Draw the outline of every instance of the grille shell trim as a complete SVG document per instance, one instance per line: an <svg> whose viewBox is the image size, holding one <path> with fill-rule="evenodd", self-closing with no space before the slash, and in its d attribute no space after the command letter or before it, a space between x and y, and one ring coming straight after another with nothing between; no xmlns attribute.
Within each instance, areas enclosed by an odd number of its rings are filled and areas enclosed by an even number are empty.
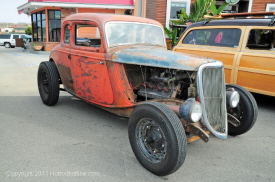
<svg viewBox="0 0 275 182"><path fill-rule="evenodd" d="M217 62L211 63L207 63L200 66L197 73L197 80L198 94L199 94L202 107L202 122L210 131L212 133L217 137L222 139L226 139L227 138L228 128L227 121L226 100L225 82L224 79L224 68L222 62L218 61ZM209 94L212 96L204 96L205 92L210 93L210 92L205 91L204 79L210 79L208 78L204 78L205 75L204 72L208 71L207 69L219 70L220 74L218 75L213 72L212 77L214 73L215 76L221 76L217 79L218 78L211 78L209 83L211 83L212 88L210 89L216 89L216 94L220 89L220 93L218 98L219 100L215 102L214 99L217 98L215 95ZM213 112L214 114L214 118L219 112L220 116L215 117L219 119L213 120L210 121L209 116L213 116ZM219 124L219 122L222 128L215 129L212 125L215 124ZM208 102L207 99L211 100L212 98L214 106L210 105L213 103ZM220 80L221 83L217 83L213 82L213 80L215 81ZM217 103L220 104L215 109L215 107ZM212 87L215 86L215 88Z"/></svg>

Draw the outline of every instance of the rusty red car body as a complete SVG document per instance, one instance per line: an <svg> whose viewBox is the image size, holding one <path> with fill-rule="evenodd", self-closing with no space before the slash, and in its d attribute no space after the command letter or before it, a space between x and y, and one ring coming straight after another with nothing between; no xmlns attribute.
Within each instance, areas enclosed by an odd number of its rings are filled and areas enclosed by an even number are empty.
<svg viewBox="0 0 275 182"><path fill-rule="evenodd" d="M63 84L69 89L71 94L81 98L85 98L85 101L93 103L103 107L122 116L130 116L131 112L124 111L122 112L117 112L117 108L132 108L140 103L135 102L134 99L133 92L127 81L124 68L122 64L116 64L112 59L112 55L115 58L114 52L122 49L126 49L134 45L123 46L125 47L107 48L105 36L102 36L102 46L98 48L84 47L65 44L62 39L64 36L62 31L61 34L61 44L54 48L50 57L57 65ZM123 16L119 16L111 14L99 15L95 14L91 17L84 13L69 17L65 20L71 22L86 23L91 20L97 24L100 30L104 30L104 25L109 21L135 21L145 23L154 24L161 26L160 24L152 20L137 17ZM201 60L196 60L197 56L190 56L187 61L181 63L186 65L190 64L190 67L195 67L209 61ZM131 54L136 55L140 54L143 56L147 56L151 59L150 55L145 55L138 52L134 52ZM89 70L100 70L100 72L94 71L88 74ZM161 60L162 57L156 55L157 59ZM160 47L165 51L167 47ZM69 54L71 58L67 58ZM113 110L110 108L116 108ZM63 24L64 27L65 22Z"/></svg>
<svg viewBox="0 0 275 182"><path fill-rule="evenodd" d="M53 49L50 55L49 61L40 63L38 74L38 88L43 102L49 106L57 103L59 95L59 90L63 90L91 104L121 116L130 118L128 132L131 145L137 159L145 168L157 175L167 175L176 171L184 161L186 153L186 143L200 138L206 142L208 141L210 132L220 138L226 138L228 133L227 120L227 109L233 110L237 107L239 94L233 89L240 88L231 86L226 90L224 80L222 63L218 61L188 54L167 51L162 25L156 21L144 18L122 15L87 13L68 16L62 24L60 44ZM254 125L257 115L257 109L254 98L249 95L248 102L251 106L249 112L253 110L252 117L246 121L240 121L237 115L230 115L228 121L236 127L242 126L237 131L236 135L245 133ZM229 127L229 133L235 131L235 128ZM241 89L242 95L249 94ZM241 122L246 123L244 127ZM61 84L65 88L60 88Z"/></svg>

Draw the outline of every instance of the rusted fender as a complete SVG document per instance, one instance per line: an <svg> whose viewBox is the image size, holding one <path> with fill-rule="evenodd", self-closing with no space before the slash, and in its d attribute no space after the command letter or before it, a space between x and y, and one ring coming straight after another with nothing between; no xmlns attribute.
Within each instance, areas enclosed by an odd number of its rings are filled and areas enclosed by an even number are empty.
<svg viewBox="0 0 275 182"><path fill-rule="evenodd" d="M123 49L116 52L112 55L112 61L120 63L123 63L139 65L149 66L165 68L177 69L193 71L193 70L197 70L200 65L211 62L216 62L216 60L193 55L175 52L163 49L149 48L132 48L128 49Z"/></svg>

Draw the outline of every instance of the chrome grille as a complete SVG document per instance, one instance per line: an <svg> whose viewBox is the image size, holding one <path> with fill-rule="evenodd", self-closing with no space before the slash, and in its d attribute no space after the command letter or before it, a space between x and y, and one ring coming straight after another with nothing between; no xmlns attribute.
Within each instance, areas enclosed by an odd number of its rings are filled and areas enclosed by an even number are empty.
<svg viewBox="0 0 275 182"><path fill-rule="evenodd" d="M205 68L203 72L203 93L205 101L205 108L208 120L210 124L216 131L224 133L225 131L225 124L224 119L226 115L223 106L226 104L224 99L225 89L224 81L222 79L222 69L220 68Z"/></svg>
<svg viewBox="0 0 275 182"><path fill-rule="evenodd" d="M199 93L203 110L203 122L211 132L215 135L220 138L227 138L227 121L226 104L226 100L224 76L224 71L222 63L218 62L214 62L216 63L211 63L205 64L200 67L198 71L198 83Z"/></svg>

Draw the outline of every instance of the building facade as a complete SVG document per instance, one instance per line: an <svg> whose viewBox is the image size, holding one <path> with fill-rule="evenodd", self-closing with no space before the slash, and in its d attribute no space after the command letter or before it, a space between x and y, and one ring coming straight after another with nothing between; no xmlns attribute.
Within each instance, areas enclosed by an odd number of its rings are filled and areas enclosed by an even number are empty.
<svg viewBox="0 0 275 182"><path fill-rule="evenodd" d="M103 13L126 14L130 14L134 9L134 4L133 0L116 0L115 2L111 0L28 0L27 3L17 8L18 12L27 14L31 16L33 37L33 41L43 46L45 51L51 51L53 47L57 45L60 41L60 37L61 25L63 21L67 16L77 13Z"/></svg>
<svg viewBox="0 0 275 182"><path fill-rule="evenodd" d="M146 0L144 4L143 3L143 7L145 10L145 17L157 20L158 21L162 24L168 27L169 25L170 20L178 19L177 18L177 12L179 12L183 7L186 11L188 15L192 9L192 4L197 0ZM239 2L233 5L229 5L224 11L226 13L240 13L249 12L270 11L275 11L275 0L240 0ZM218 6L226 2L224 1L226 0L216 0L216 5Z"/></svg>
<svg viewBox="0 0 275 182"><path fill-rule="evenodd" d="M17 8L18 12L30 15L32 19L33 35L33 41L38 43L44 46L44 50L49 51L56 45L57 45L60 39L60 29L62 21L69 15L77 13L104 13L125 14L149 18L159 21L164 26L168 27L171 20L177 19L177 15L183 7L189 15L192 8L192 4L197 0L115 0L117 1L109 0L28 0L27 3ZM229 5L225 10L226 13L257 12L262 11L275 11L275 0L239 0L239 2L233 5ZM224 0L216 0L216 5L218 6L226 2Z"/></svg>

